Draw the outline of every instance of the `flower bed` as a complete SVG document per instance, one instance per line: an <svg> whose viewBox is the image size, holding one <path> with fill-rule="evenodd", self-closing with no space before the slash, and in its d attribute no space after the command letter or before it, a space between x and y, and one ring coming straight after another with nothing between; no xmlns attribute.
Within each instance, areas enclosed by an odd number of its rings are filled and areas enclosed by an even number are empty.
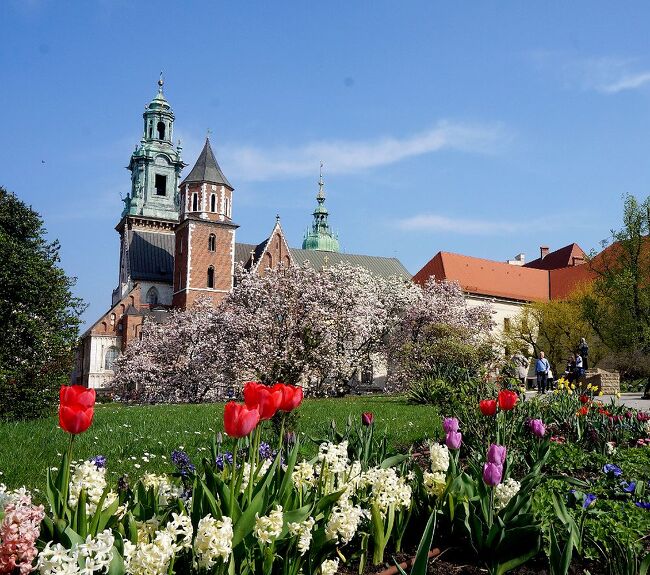
<svg viewBox="0 0 650 575"><path fill-rule="evenodd" d="M556 574L566 565L599 560L599 549L620 561L638 561L644 545L638 530L650 529L647 442L647 415L597 403L592 390L562 389L550 399L521 402L516 393L507 390L443 421L444 439L429 442L417 453L392 453L372 413L363 413L344 428L330 427L327 437L317 440L318 452L311 460L302 459L298 435L284 432L288 415L302 404L302 389L281 384L270 387L251 382L244 389L244 403L229 402L224 409L224 432L214 432L201 461L193 460L180 448L169 456L176 470L168 474L145 473L136 480L125 477L112 486L108 479L106 458L99 456L87 461L73 461L74 438L89 429L94 415L94 391L73 387L61 391L60 426L71 435L59 469L47 473L47 513L23 491L1 490L0 573L105 573L118 574L209 573L320 574L377 572L405 551L413 554L427 524L422 550L426 555L432 542L444 552L434 562L442 565L447 548L463 549L462 560L501 574L525 565L550 564ZM586 455L586 448L597 450L598 465L581 465L568 474L559 453L570 448ZM624 512L634 521L613 538L599 532L599 525ZM273 417L278 434L271 434ZM415 562L413 573L424 564Z"/></svg>

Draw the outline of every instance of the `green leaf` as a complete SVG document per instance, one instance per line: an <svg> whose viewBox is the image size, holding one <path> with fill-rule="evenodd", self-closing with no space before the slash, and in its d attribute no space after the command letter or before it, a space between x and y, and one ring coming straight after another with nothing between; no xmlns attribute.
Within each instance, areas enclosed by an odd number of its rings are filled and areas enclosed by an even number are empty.
<svg viewBox="0 0 650 575"><path fill-rule="evenodd" d="M380 467L383 469L389 468L399 464L411 458L408 454L399 454L391 457L386 458L381 462Z"/></svg>
<svg viewBox="0 0 650 575"><path fill-rule="evenodd" d="M86 506L87 496L85 488L81 488L75 513L75 519L73 522L76 531L82 539L85 539L87 535L87 521Z"/></svg>
<svg viewBox="0 0 650 575"><path fill-rule="evenodd" d="M112 549L113 553L112 559L107 572L107 575L125 575L125 567L123 559L121 555L115 546Z"/></svg>
<svg viewBox="0 0 650 575"><path fill-rule="evenodd" d="M416 554L414 563L410 575L426 575L427 571L428 558L428 554L431 548L437 522L437 514L435 509L428 521L418 547Z"/></svg>

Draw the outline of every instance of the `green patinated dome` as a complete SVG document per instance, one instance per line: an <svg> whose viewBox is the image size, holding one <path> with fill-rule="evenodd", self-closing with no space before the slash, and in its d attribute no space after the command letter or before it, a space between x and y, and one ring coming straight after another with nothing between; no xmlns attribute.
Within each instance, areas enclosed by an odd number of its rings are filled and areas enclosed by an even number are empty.
<svg viewBox="0 0 650 575"><path fill-rule="evenodd" d="M308 250L315 250L333 252L339 252L340 248L337 235L331 229L328 222L328 211L324 204L325 203L324 184L322 174L322 162L319 183L319 191L317 195L317 205L313 213L313 222L310 230L307 231L303 240L302 248Z"/></svg>

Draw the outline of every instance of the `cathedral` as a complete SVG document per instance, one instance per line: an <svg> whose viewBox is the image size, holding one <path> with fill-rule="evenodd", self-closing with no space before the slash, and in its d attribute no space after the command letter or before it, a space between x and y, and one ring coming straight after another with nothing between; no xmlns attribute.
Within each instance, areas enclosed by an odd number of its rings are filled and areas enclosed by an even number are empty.
<svg viewBox="0 0 650 575"><path fill-rule="evenodd" d="M157 94L143 112L142 137L131 156L128 168L131 175L130 191L123 200L124 208L116 228L120 238L119 277L117 287L113 290L110 308L81 336L73 382L95 388L110 388L114 362L133 339L138 338L145 321L164 321L170 309L191 307L199 298L210 298L216 307L233 288L235 263L239 263L252 273L262 274L278 266L303 265L306 261L316 269L342 262L363 267L378 275L412 278L397 258L345 254L340 251L339 240L330 225L321 168L313 220L304 237L301 249L290 247L277 215L269 236L256 245L236 242L237 225L234 220L235 190L221 169L208 139L191 170L183 177L185 164L181 158L181 144L173 145L175 115L163 92L163 81L161 77ZM381 374L369 374L366 379L381 379Z"/></svg>

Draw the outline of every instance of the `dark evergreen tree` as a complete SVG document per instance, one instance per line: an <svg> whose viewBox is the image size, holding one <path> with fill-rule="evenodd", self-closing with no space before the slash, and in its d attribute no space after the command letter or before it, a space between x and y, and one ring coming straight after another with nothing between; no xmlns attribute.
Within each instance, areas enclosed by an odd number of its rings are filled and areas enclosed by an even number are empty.
<svg viewBox="0 0 650 575"><path fill-rule="evenodd" d="M75 279L67 277L59 265L59 243L46 241L43 221L39 214L19 200L15 195L0 187L0 419L29 419L51 412L55 406L59 386L69 380L73 362L73 352L77 339L80 322L79 317L84 308L82 301L71 294Z"/></svg>

